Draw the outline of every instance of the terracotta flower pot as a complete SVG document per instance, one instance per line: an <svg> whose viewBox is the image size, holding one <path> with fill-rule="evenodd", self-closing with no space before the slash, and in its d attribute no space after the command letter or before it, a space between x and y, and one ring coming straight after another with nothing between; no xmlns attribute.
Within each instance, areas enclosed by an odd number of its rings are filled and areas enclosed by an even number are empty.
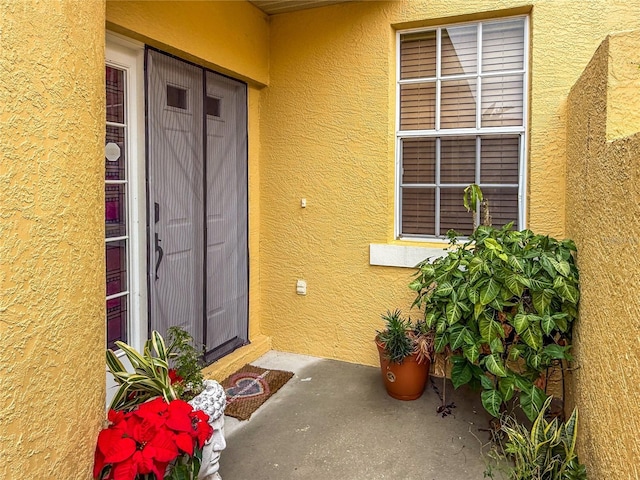
<svg viewBox="0 0 640 480"><path fill-rule="evenodd" d="M390 362L386 357L384 349L381 344L376 341L379 354L382 376L388 394L395 399L408 401L417 399L422 395L428 378L429 372L430 362L418 363L415 354L405 358L402 363Z"/></svg>

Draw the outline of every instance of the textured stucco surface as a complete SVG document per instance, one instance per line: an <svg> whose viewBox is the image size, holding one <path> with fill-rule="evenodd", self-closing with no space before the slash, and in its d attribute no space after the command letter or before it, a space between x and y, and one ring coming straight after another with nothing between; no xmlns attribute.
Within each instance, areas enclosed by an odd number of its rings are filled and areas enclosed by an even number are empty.
<svg viewBox="0 0 640 480"><path fill-rule="evenodd" d="M95 442L104 414L104 201L104 4L100 1L28 1L2 0L0 4L0 267L0 465L0 479L9 480L28 478L89 479Z"/></svg>
<svg viewBox="0 0 640 480"><path fill-rule="evenodd" d="M551 1L419 0L395 2L357 2L274 16L271 20L270 53L270 79L261 108L261 263L262 333L272 337L276 349L369 364L378 362L372 339L376 328L383 326L379 314L390 308L408 309L412 296L407 287L411 270L368 265L369 243L400 243L393 240L394 189L395 29L531 12L531 30L528 183L529 195L528 224L534 231L565 237L566 107L567 95L607 33L640 26L639 2L588 1ZM299 297L294 290L298 278L307 280L308 295ZM307 209L300 208L300 198L307 198Z"/></svg>
<svg viewBox="0 0 640 480"><path fill-rule="evenodd" d="M611 132L629 131L622 112L627 112L630 119L640 110L640 53L638 32L611 36L603 42L572 91L568 101L567 232L577 242L582 296L575 338L576 369L573 374L573 402L579 407L581 417L579 447L581 459L589 467L589 479L640 479L640 438L637 433L640 429L640 301L637 290L640 283L640 265L636 259L640 241L640 186L640 133L608 142ZM623 98L612 92L621 82L634 85ZM619 68L635 64L635 68Z"/></svg>
<svg viewBox="0 0 640 480"><path fill-rule="evenodd" d="M269 68L268 43L269 28L268 16L246 1L132 1L108 0L107 5L107 27L111 30L122 33L186 59L239 79L264 85L268 82Z"/></svg>

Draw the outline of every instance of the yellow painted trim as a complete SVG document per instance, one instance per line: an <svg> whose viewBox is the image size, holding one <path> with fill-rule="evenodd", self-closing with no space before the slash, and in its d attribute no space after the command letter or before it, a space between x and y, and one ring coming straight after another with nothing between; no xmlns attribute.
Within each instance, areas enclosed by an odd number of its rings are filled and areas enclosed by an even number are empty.
<svg viewBox="0 0 640 480"><path fill-rule="evenodd" d="M272 345L271 338L264 335L260 335L251 341L252 343L239 349L216 362L203 369L203 374L206 379L214 379L218 381L222 381L231 374L246 364L254 361L269 351Z"/></svg>

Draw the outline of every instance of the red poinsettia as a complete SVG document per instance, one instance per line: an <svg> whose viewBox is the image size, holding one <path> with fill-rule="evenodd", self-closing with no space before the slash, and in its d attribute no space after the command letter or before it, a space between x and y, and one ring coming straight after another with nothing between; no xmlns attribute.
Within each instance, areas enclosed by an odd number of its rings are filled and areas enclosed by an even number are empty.
<svg viewBox="0 0 640 480"><path fill-rule="evenodd" d="M168 376L170 380L171 385L183 382L184 378L178 374L176 370L174 369L169 369L168 372Z"/></svg>
<svg viewBox="0 0 640 480"><path fill-rule="evenodd" d="M201 411L194 411L192 406L182 400L174 400L168 403L159 397L138 406L136 410L126 412L110 410L108 415L109 426L100 432L95 453L94 478L102 480L135 480L142 475L153 474L157 480L164 478L168 465L182 455L193 456L195 448L202 448L205 442L211 437L213 430L208 421L208 415Z"/></svg>

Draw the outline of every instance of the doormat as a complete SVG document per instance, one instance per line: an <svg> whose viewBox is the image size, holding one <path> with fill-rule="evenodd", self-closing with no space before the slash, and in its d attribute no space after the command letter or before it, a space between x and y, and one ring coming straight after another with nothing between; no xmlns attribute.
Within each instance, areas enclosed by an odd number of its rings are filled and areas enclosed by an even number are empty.
<svg viewBox="0 0 640 480"><path fill-rule="evenodd" d="M279 390L289 379L293 377L293 373L279 370L269 370L247 364L223 381L222 385L225 390L227 398L227 405L225 410L225 414L242 420L248 420L254 411L258 409L268 398Z"/></svg>

